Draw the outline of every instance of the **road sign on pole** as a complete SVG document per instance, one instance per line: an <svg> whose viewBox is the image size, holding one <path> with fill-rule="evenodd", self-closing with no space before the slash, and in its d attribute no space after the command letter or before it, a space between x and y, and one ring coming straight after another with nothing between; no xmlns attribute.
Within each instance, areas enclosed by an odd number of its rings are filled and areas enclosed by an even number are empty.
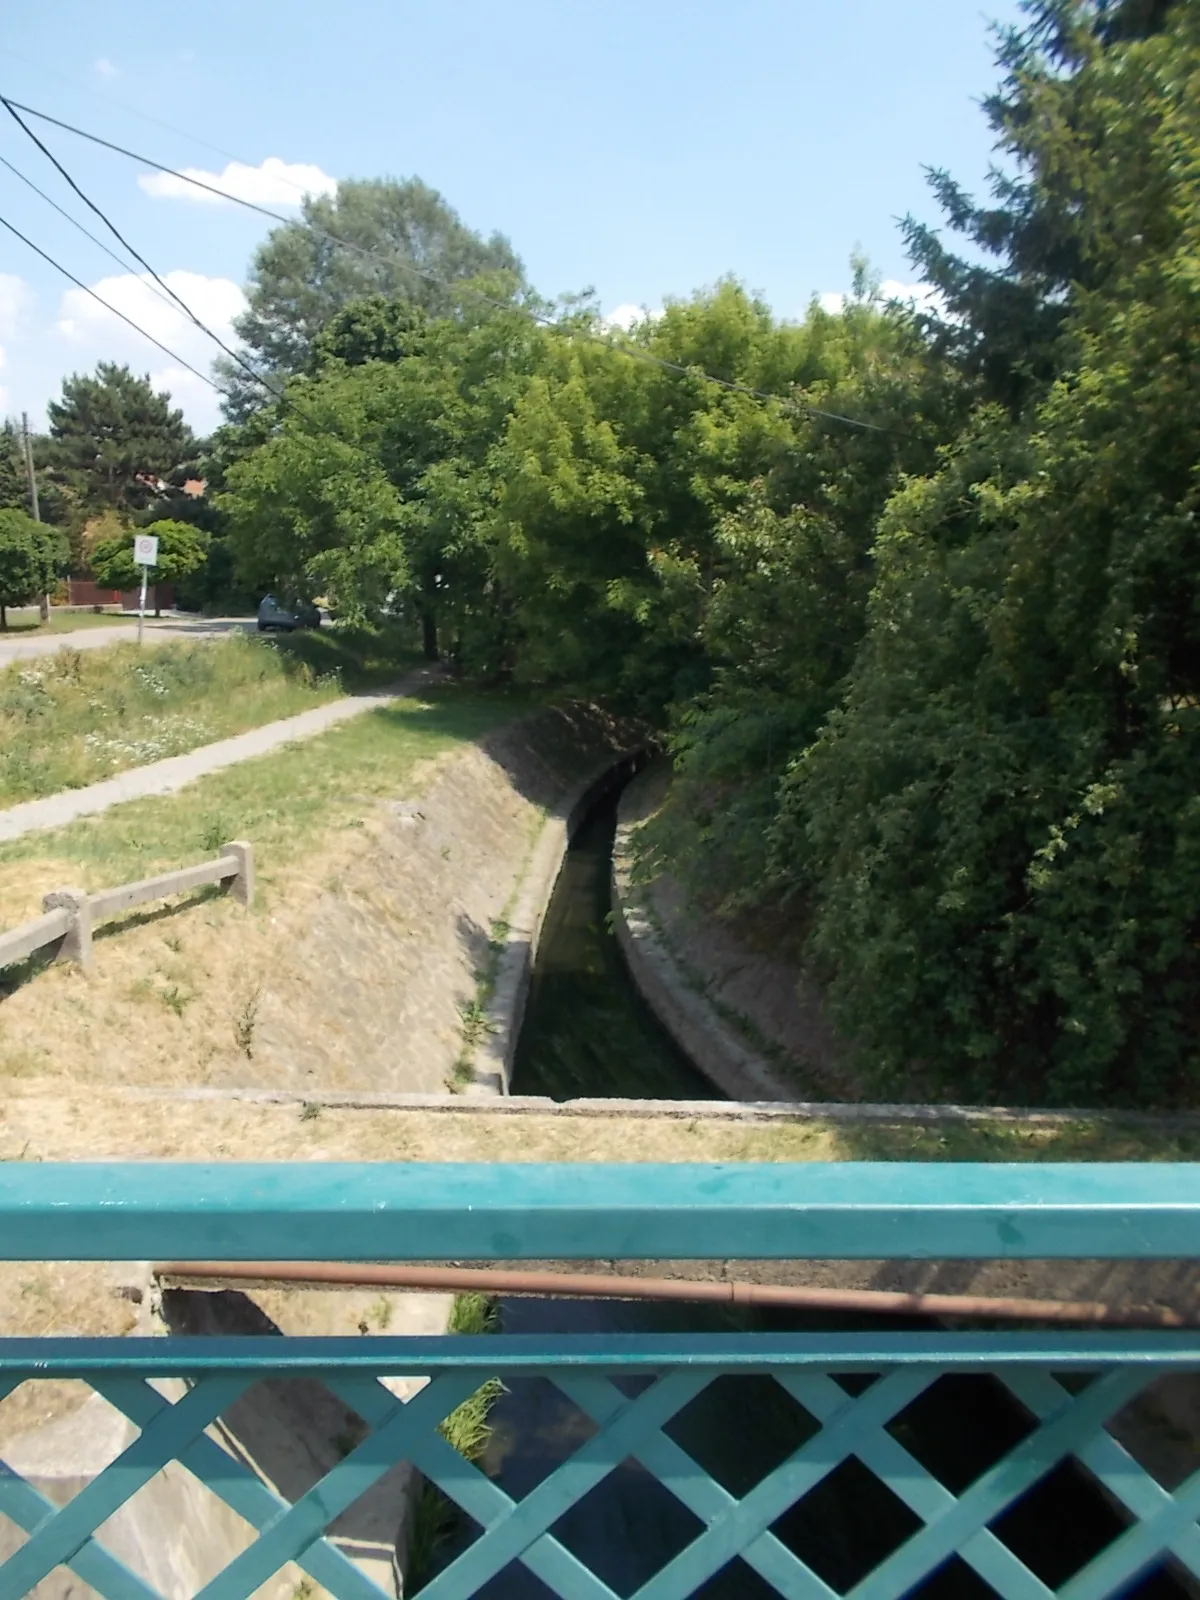
<svg viewBox="0 0 1200 1600"><path fill-rule="evenodd" d="M139 608L138 631L138 644L142 644L147 592L148 569L157 565L159 540L157 536L147 535L136 535L134 541L134 562L142 567Z"/></svg>

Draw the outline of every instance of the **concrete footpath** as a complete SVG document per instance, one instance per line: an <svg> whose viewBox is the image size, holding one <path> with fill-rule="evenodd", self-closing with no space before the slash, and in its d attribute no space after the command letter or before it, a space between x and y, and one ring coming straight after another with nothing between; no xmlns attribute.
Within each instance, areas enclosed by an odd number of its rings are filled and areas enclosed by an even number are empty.
<svg viewBox="0 0 1200 1600"><path fill-rule="evenodd" d="M433 664L412 673L387 692L349 696L302 713L199 748L188 753L141 766L95 784L19 804L0 812L0 843L32 832L55 828L129 800L173 793L196 779L290 743L310 738L341 722L386 705L436 681L443 669Z"/></svg>
<svg viewBox="0 0 1200 1600"><path fill-rule="evenodd" d="M110 627L97 627L62 633L34 634L28 638L0 636L0 668L18 661L53 654L66 649L87 650L136 641L136 617L130 622L115 623ZM232 632L253 630L257 625L253 618L225 618L165 617L146 620L144 638L146 644L160 645L180 640L222 637Z"/></svg>

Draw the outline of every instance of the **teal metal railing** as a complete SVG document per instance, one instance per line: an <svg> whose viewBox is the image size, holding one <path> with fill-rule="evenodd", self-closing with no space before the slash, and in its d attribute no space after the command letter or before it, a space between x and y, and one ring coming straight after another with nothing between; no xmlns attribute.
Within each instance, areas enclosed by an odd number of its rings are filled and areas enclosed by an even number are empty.
<svg viewBox="0 0 1200 1600"><path fill-rule="evenodd" d="M849 1590L855 1600L899 1600L958 1558L997 1595L1085 1600L1124 1592L1164 1563L1189 1582L1200 1577L1200 1471L1167 1490L1107 1430L1114 1417L1164 1375L1200 1372L1200 1336L1180 1332L884 1331L838 1333L317 1339L224 1337L0 1339L0 1397L23 1383L69 1378L86 1382L140 1430L125 1450L63 1506L0 1463L0 1511L28 1536L0 1567L0 1600L23 1595L62 1565L110 1600L151 1600L159 1591L105 1546L100 1526L169 1462L180 1462L258 1533L200 1593L208 1600L249 1596L292 1561L329 1595L358 1600L384 1593L325 1531L399 1460L413 1462L481 1531L422 1591L431 1600L471 1596L517 1560L553 1595L612 1599L614 1592L555 1535L556 1524L624 1461L633 1458L697 1518L697 1535L636 1592L639 1600L690 1596L738 1557L782 1596L836 1595L776 1531L782 1516L852 1460L908 1507L917 1528ZM999 1166L891 1164L709 1166L12 1164L0 1169L0 1260L320 1260L362 1261L576 1259L1180 1259L1200 1254L1200 1165ZM488 1379L549 1379L589 1420L595 1431L526 1497L516 1501L447 1443L437 1425ZM319 1380L362 1419L364 1435L326 1475L287 1501L222 1444L212 1425L257 1383L288 1378ZM671 1422L717 1378L767 1373L815 1423L806 1440L740 1497L721 1485L672 1437ZM909 1450L899 1422L939 1378L984 1373L1002 1385L1029 1422L1020 1440L966 1484L951 1488ZM1005 1514L1068 1461L1082 1466L1122 1515L1118 1533L1054 1590L1003 1539ZM381 1380L399 1375L429 1380L404 1400ZM173 1402L155 1384L183 1378Z"/></svg>

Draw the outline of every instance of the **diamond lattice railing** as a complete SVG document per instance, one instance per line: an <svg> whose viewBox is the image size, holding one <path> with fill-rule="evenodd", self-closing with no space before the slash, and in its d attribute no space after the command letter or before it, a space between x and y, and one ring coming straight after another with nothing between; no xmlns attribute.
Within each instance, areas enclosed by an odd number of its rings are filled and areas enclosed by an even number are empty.
<svg viewBox="0 0 1200 1600"><path fill-rule="evenodd" d="M892 1600L958 1575L1009 1600L1093 1600L1129 1592L1157 1568L1172 1573L1175 1594L1200 1581L1200 1461L1166 1484L1119 1442L1121 1412L1163 1376L1200 1375L1200 1337L1194 1332L967 1332L745 1333L324 1339L200 1337L108 1340L0 1338L0 1401L19 1384L78 1379L129 1420L133 1441L61 1505L33 1470L0 1465L0 1600L16 1600L65 1567L106 1600L174 1600L187 1590L160 1580L119 1535L122 1513L173 1462L202 1483L244 1524L244 1549L199 1582L203 1600L239 1600L298 1567L310 1592L360 1600L385 1594L358 1559L346 1513L391 1490L394 1464L409 1461L461 1512L461 1533L423 1592L435 1600L474 1596L515 1566L529 1594L666 1600L714 1591ZM1200 1167L1184 1164L1066 1167L871 1165L608 1167L363 1165L5 1165L0 1166L0 1260L476 1261L725 1259L1191 1261L1200 1232ZM577 1419L546 1473L521 1488L457 1454L438 1426L490 1379L548 1385ZM282 1489L238 1441L236 1418L253 1397L290 1382L327 1389L338 1412L355 1417L340 1458ZM626 1584L577 1537L596 1500L635 1470L680 1537ZM768 1415L792 1428L780 1453L735 1481L697 1446L694 1416L730 1383L739 1387L735 1426L751 1432ZM929 1444L948 1414L960 1434L986 1391L1008 1408L994 1451L951 1462ZM868 1494L855 1529L872 1532L839 1568L817 1537L835 1499ZM1050 1557L1028 1539L1030 1516L1050 1522ZM1055 1506L1066 1476L1075 1487L1068 1512ZM422 1381L397 1394L396 1376Z"/></svg>
<svg viewBox="0 0 1200 1600"><path fill-rule="evenodd" d="M371 1340L371 1360L347 1340L304 1340L305 1378L319 1378L370 1429L342 1460L289 1504L213 1435L213 1424L271 1370L258 1340L152 1340L144 1375L132 1371L128 1340L108 1371L71 1358L78 1341L54 1341L58 1377L73 1369L140 1431L119 1457L63 1506L56 1506L13 1470L0 1468L0 1510L29 1536L0 1568L0 1600L23 1595L63 1564L109 1600L150 1599L158 1592L106 1548L96 1531L170 1461L178 1461L242 1517L258 1536L198 1593L208 1600L250 1596L290 1562L338 1600L362 1600L384 1593L324 1532L398 1461L409 1460L455 1504L478 1533L422 1591L433 1600L472 1596L517 1561L555 1596L615 1599L615 1591L554 1531L565 1515L624 1463L634 1460L699 1521L702 1530L635 1591L640 1600L691 1596L738 1557L778 1594L834 1597L839 1594L777 1530L787 1512L854 1458L910 1510L921 1525L848 1590L855 1600L893 1600L914 1591L956 1555L1005 1600L1030 1600L1056 1593L992 1529L1005 1512L1067 1460L1079 1461L1129 1515L1125 1529L1056 1590L1070 1600L1120 1593L1166 1557L1200 1579L1200 1471L1169 1493L1106 1430L1106 1424L1164 1371L1200 1366L1171 1335L1161 1336L1158 1363L1144 1340L1112 1361L1064 1384L1052 1371L1081 1364L1028 1335L992 1337L986 1366L1033 1423L1020 1441L955 1494L888 1429L947 1372L979 1370L978 1355L931 1360L924 1335L833 1336L773 1336L755 1370L748 1335L623 1339L619 1362L599 1348L529 1350L527 1336L455 1340L454 1358L429 1359L430 1341ZM507 1379L548 1378L595 1430L523 1498L516 1499L446 1443L437 1425L499 1370ZM766 1370L815 1425L813 1431L747 1492L735 1496L671 1435L671 1424L714 1380ZM192 1380L179 1400L167 1400L149 1380L165 1345ZM399 1399L380 1379L404 1369L430 1379L410 1399ZM5 1393L25 1377L9 1351Z"/></svg>

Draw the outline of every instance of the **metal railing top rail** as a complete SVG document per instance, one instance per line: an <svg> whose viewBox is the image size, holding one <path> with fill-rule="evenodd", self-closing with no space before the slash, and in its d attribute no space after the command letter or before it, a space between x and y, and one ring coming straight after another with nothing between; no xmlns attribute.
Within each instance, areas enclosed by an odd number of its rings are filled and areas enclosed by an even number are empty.
<svg viewBox="0 0 1200 1600"><path fill-rule="evenodd" d="M1182 1259L1200 1255L1200 1164L995 1164L915 1163L685 1164L169 1163L0 1164L0 1260L63 1260L466 1261L549 1259Z"/></svg>
<svg viewBox="0 0 1200 1600"><path fill-rule="evenodd" d="M1200 1349L1194 1330L900 1331L883 1328L874 1332L770 1333L541 1334L292 1336L268 1340L256 1335L173 1335L167 1338L60 1336L0 1337L0 1377L51 1379L107 1375L191 1379L202 1373L239 1373L251 1380L392 1372L421 1377L444 1371L476 1373L481 1384L487 1377L535 1376L551 1368L638 1373L670 1369L725 1374L816 1369L855 1374L896 1366L972 1373L1033 1367L1061 1372L1098 1370L1126 1364L1160 1373L1200 1369Z"/></svg>

